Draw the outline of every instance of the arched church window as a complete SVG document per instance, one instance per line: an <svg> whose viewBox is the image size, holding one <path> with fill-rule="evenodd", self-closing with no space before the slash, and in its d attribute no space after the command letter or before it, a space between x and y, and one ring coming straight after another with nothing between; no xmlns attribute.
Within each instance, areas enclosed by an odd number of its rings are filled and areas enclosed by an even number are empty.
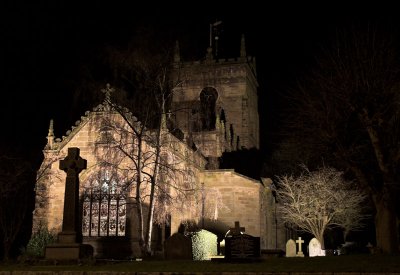
<svg viewBox="0 0 400 275"><path fill-rule="evenodd" d="M218 93L215 89L210 87L206 87L201 91L200 96L200 113L201 118L202 130L214 130L215 128L216 114L216 102L218 97Z"/></svg>
<svg viewBox="0 0 400 275"><path fill-rule="evenodd" d="M125 189L126 185L122 179L115 173L113 173L109 170L105 169L100 171L92 178L87 182L83 194L82 236L125 236L126 228L126 193Z"/></svg>

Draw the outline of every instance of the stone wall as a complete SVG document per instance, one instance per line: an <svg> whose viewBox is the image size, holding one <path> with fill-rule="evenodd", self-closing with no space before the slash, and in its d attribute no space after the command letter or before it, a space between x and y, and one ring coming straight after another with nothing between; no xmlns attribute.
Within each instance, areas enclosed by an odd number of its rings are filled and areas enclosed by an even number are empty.
<svg viewBox="0 0 400 275"><path fill-rule="evenodd" d="M258 97L257 93L258 83L254 71L246 58L223 61L215 62L215 59L208 62L182 63L179 67L179 71L174 72L175 77L179 77L182 82L182 86L176 89L173 100L176 107L181 103L185 103L188 108L195 106L199 99L201 91L207 87L212 87L218 92L217 109L223 108L226 116L226 129L229 130L231 124L235 132L234 141L239 137L239 150L242 146L248 149L253 148L259 148L259 130ZM187 136L188 133L188 119L190 120L190 112L185 110L176 113L177 126L184 131Z"/></svg>
<svg viewBox="0 0 400 275"><path fill-rule="evenodd" d="M204 184L205 188L217 188L222 196L223 206L219 211L218 219L214 222L210 220L209 224L210 228L215 226L217 231L222 231L226 232L234 226L235 221L240 221L240 226L245 227L245 233L262 239L261 243L263 243L265 237L263 233L264 228L260 218L262 214L261 211L261 203L260 190L263 188L260 182L237 173L232 170L212 170L210 171L203 171L201 180Z"/></svg>

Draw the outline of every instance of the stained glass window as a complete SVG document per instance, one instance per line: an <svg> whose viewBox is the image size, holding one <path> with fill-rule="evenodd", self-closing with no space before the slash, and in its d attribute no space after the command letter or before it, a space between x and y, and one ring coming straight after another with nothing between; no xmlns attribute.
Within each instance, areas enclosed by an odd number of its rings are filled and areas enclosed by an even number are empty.
<svg viewBox="0 0 400 275"><path fill-rule="evenodd" d="M124 184L118 177L107 170L102 170L95 177L88 181L83 194L83 207L82 232L83 236L125 236L126 214L126 196Z"/></svg>

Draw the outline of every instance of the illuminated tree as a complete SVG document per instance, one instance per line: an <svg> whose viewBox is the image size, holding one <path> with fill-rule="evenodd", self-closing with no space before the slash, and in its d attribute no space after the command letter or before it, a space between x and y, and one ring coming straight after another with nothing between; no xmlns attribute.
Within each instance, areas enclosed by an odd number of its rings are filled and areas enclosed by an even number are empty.
<svg viewBox="0 0 400 275"><path fill-rule="evenodd" d="M351 189L353 184L343 178L343 173L331 168L325 167L312 172L305 168L303 173L299 176L286 176L278 177L277 186L277 197L280 205L279 210L283 220L289 224L298 226L302 230L315 236L324 248L324 233L326 229L334 227L342 227L346 232L360 227L365 218L363 212L366 195L358 190Z"/></svg>
<svg viewBox="0 0 400 275"><path fill-rule="evenodd" d="M128 180L135 189L135 203L138 220L137 227L139 234L139 243L143 256L151 253L152 234L153 224L162 225L168 222L171 212L184 214L188 213L191 219L200 219L200 211L195 206L198 193L201 189L195 181L196 165L191 169L186 169L186 161L191 162L197 153L192 151L188 145L181 139L182 137L174 127L170 118L171 113L169 108L172 93L180 82L173 82L170 78L171 55L168 51L160 53L160 47L151 52L151 47L136 46L125 49L109 49L110 57L109 62L113 72L113 77L119 93L115 92L112 100L107 95L104 108L111 112L117 113L123 120L113 119L112 115L104 119L102 128L107 128L110 133L109 146L100 157L102 161L115 166L119 166L123 159L129 159L129 164L123 168L129 170L130 179ZM106 94L111 92L110 87L105 90Z"/></svg>

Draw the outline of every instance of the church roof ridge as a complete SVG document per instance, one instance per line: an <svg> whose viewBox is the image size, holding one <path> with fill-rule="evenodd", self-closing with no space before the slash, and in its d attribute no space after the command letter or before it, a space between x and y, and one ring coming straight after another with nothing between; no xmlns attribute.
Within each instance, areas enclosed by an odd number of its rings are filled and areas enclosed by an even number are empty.
<svg viewBox="0 0 400 275"><path fill-rule="evenodd" d="M86 116L81 116L81 119L76 121L74 126L72 126L70 130L67 130L65 134L60 138L56 138L54 135L54 140L52 143L48 142L45 147L45 150L58 150L62 148L86 123L89 119L90 112L86 110L85 115Z"/></svg>
<svg viewBox="0 0 400 275"><path fill-rule="evenodd" d="M261 184L261 180L258 180L244 175L234 170L236 169L216 169L214 170L204 170L203 173L223 173L230 172L230 173L246 179L255 182L253 183Z"/></svg>
<svg viewBox="0 0 400 275"><path fill-rule="evenodd" d="M247 64L253 62L256 58L252 56L243 56L241 57L221 58L209 60L200 60L182 61L178 61L184 66L203 65L210 65L215 64L219 65L224 64Z"/></svg>
<svg viewBox="0 0 400 275"><path fill-rule="evenodd" d="M64 147L64 145L68 143L72 138L86 123L90 117L94 113L115 111L116 113L115 106L111 100L111 95L115 90L108 82L105 87L107 88L100 90L105 94L105 98L103 102L92 108L92 111L86 111L83 116L81 116L80 120L75 121L75 125L71 126L71 128L60 138L56 138L54 135L54 121L53 118L50 122L49 134L47 138L49 142L45 146L45 150L58 150ZM127 111L127 108L119 106L123 111Z"/></svg>

